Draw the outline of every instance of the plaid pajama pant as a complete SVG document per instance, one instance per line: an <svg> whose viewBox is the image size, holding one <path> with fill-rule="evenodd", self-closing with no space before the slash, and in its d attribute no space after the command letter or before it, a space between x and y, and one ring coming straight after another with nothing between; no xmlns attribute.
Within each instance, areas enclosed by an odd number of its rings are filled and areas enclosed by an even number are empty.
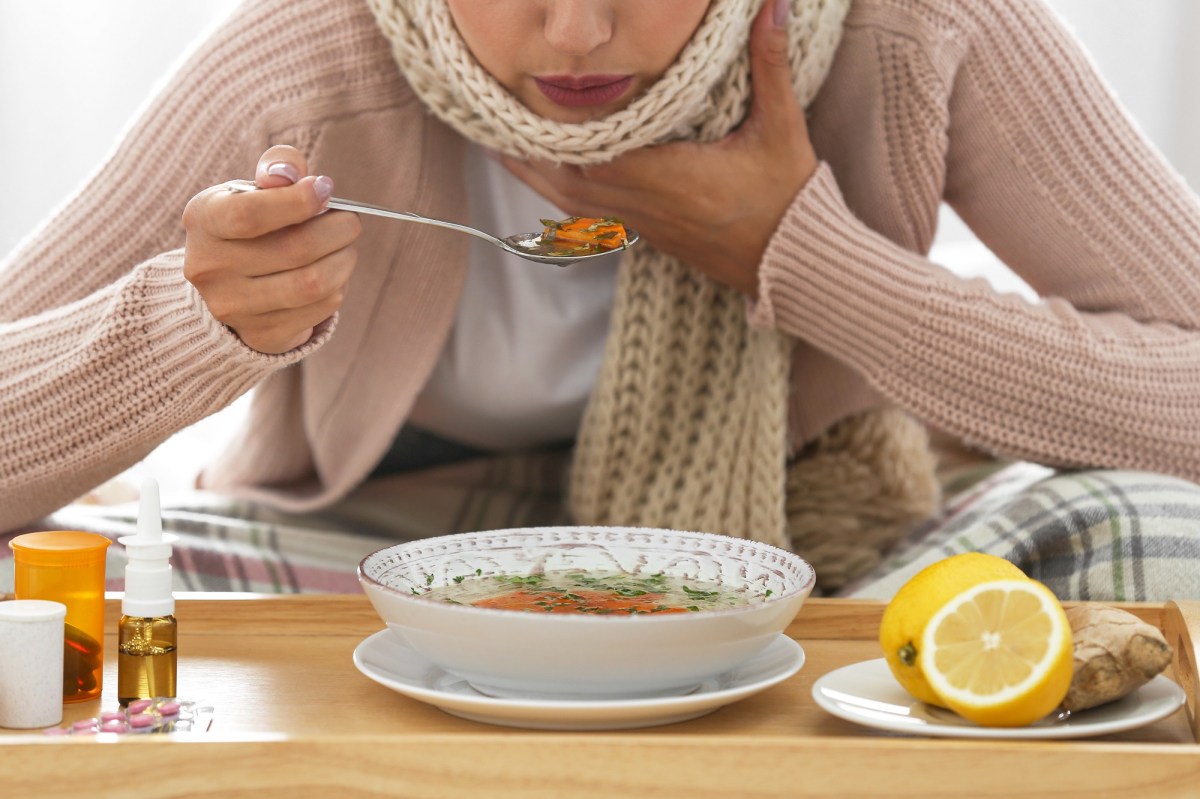
<svg viewBox="0 0 1200 799"><path fill-rule="evenodd" d="M893 549L876 570L842 592L843 596L887 600L906 579L929 563L960 551L983 551L1009 559L1064 599L1156 602L1171 599L1200 599L1200 485L1160 475L1123 471L1057 472L1027 463L1016 462L960 491L950 490L943 514ZM563 508L563 478L570 454L565 452L507 456L444 466L376 480L330 510L302 516L283 514L260 505L203 494L163 498L164 528L181 536L173 557L176 591L248 591L264 593L357 593L356 566L366 554L401 541L458 531L568 523ZM77 504L63 509L30 529L89 529L115 538L135 532L136 503L108 506ZM125 560L121 546L108 550L108 589L122 589ZM0 593L12 591L12 567L0 562ZM0 559L10 558L9 536L0 535Z"/></svg>

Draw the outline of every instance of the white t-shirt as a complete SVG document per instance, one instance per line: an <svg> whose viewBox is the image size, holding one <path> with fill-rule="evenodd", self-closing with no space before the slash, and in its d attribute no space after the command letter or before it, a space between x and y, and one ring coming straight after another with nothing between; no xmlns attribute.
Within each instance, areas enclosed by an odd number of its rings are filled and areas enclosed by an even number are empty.
<svg viewBox="0 0 1200 799"><path fill-rule="evenodd" d="M573 438L599 371L615 289L616 272L620 255L563 268L523 260L472 236L467 277L453 328L427 385L418 398L409 419L412 424L446 438L490 450L526 449ZM489 157L475 144L469 145L466 163L470 225L500 236L539 230L541 218L561 219L567 216Z"/></svg>

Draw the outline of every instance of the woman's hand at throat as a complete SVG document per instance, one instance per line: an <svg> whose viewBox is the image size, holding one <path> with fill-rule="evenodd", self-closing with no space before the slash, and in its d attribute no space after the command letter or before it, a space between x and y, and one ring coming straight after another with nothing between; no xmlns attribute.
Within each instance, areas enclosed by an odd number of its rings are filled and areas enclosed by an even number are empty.
<svg viewBox="0 0 1200 799"><path fill-rule="evenodd" d="M677 142L631 151L605 164L581 167L498 156L510 171L568 214L580 216L618 216L658 250L676 257L715 280L756 298L759 266L769 242L790 204L817 168L818 161L810 141L803 112L793 93L785 28L774 25L770 1L754 22L750 45L752 100L747 119L727 137L712 143Z"/></svg>

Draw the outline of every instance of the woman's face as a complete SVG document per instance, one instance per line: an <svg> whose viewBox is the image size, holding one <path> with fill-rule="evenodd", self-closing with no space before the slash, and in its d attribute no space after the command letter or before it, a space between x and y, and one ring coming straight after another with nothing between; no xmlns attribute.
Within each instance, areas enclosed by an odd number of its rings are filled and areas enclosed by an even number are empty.
<svg viewBox="0 0 1200 799"><path fill-rule="evenodd" d="M542 117L562 122L581 122L602 118L626 106L669 68L701 22L711 0L446 0L462 38L482 67L529 109Z"/></svg>

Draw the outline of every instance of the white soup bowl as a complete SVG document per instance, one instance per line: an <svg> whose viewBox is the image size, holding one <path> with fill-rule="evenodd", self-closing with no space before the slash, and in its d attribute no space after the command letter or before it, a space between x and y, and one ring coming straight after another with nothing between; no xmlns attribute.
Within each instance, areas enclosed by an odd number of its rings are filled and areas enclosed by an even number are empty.
<svg viewBox="0 0 1200 799"><path fill-rule="evenodd" d="M413 541L381 549L363 559L358 570L359 581L379 616L411 649L445 671L467 681L479 692L498 697L595 700L683 694L755 657L785 630L815 586L813 567L795 554L763 543L711 534L643 528L593 527L545 527L466 533ZM667 614L607 615L519 612L440 601L425 597L425 591L448 585L461 575L522 576L565 570L629 574L643 577L660 573L690 581L719 584L723 592L745 593L746 604L697 612Z"/></svg>

